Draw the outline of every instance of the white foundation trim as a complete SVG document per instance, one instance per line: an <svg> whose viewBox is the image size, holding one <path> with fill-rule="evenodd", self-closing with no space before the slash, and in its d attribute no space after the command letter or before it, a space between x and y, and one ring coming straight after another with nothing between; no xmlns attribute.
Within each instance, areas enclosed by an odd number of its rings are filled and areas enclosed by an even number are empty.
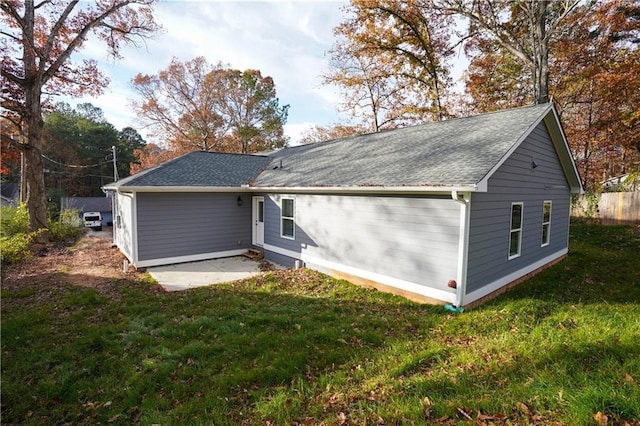
<svg viewBox="0 0 640 426"><path fill-rule="evenodd" d="M346 273L383 284L406 291L445 302L451 303L455 303L455 293L436 289L423 285L395 278L369 271L350 266L337 263L294 251L267 244L265 244L264 249L282 255L290 257L294 259L300 259L309 264Z"/></svg>
<svg viewBox="0 0 640 426"><path fill-rule="evenodd" d="M247 252L247 249L236 249L227 251L204 253L192 255L147 260L139 261L134 264L135 267L146 267L164 265L197 261L242 255Z"/></svg>
<svg viewBox="0 0 640 426"><path fill-rule="evenodd" d="M567 254L569 249L565 248L542 259L521 269L507 275L468 294L464 298L464 304L469 304L489 294L514 281L559 258Z"/></svg>

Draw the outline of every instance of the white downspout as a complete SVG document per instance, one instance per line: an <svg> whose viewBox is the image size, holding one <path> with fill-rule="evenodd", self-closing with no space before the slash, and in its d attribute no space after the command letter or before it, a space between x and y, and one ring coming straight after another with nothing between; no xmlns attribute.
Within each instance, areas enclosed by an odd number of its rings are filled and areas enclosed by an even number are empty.
<svg viewBox="0 0 640 426"><path fill-rule="evenodd" d="M132 218L132 248L133 254L132 252L133 262L134 266L137 267L138 261L138 231L137 226L138 222L137 207L137 192L132 192L132 213L131 211Z"/></svg>
<svg viewBox="0 0 640 426"><path fill-rule="evenodd" d="M454 307L457 311L461 312L465 302L465 298L467 283L467 272L468 250L469 237L470 215L470 210L471 194L468 192L451 191L451 198L461 204L460 217L459 240L458 249L458 268L456 280L457 284L456 289L456 297Z"/></svg>

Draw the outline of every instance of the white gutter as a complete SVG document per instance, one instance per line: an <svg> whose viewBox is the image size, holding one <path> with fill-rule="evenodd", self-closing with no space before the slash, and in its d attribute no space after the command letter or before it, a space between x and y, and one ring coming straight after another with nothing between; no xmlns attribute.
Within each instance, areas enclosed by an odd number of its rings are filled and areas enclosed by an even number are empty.
<svg viewBox="0 0 640 426"><path fill-rule="evenodd" d="M337 193L389 193L412 194L419 194L427 192L438 193L448 193L452 191L456 191L475 192L479 189L474 185L444 186L426 186L329 186L307 187L252 187L253 192L288 193Z"/></svg>
<svg viewBox="0 0 640 426"><path fill-rule="evenodd" d="M362 193L383 193L406 194L441 193L450 193L451 191L474 192L479 190L476 185L444 186L329 186L307 187L266 187L243 185L238 187L187 186L105 186L104 190L111 190L131 192L205 192L230 193L245 192L268 193L345 193L349 194Z"/></svg>
<svg viewBox="0 0 640 426"><path fill-rule="evenodd" d="M131 193L138 192L190 192L195 193L199 192L224 193L251 192L250 188L246 187L223 187L201 186L114 186L104 186L104 190L114 190L120 192L127 192Z"/></svg>
<svg viewBox="0 0 640 426"><path fill-rule="evenodd" d="M470 216L470 208L471 198L469 192L465 192L451 191L451 198L461 204L459 236L458 255L458 268L456 282L456 297L454 307L459 310L464 305L467 283L467 270L469 238Z"/></svg>

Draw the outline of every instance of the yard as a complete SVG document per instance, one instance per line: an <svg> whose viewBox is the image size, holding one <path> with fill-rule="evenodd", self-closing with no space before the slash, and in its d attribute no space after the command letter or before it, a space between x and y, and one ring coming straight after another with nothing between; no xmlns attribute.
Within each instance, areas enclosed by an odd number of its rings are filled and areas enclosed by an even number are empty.
<svg viewBox="0 0 640 426"><path fill-rule="evenodd" d="M254 279L177 293L164 293L143 273L121 273L122 258L106 241L84 237L76 246L44 248L32 261L2 269L2 424L302 424L306 425L391 424L640 424L640 228L572 224L569 258L491 302L461 314L448 313L442 307L415 304L398 297L362 289L311 271L275 271Z"/></svg>

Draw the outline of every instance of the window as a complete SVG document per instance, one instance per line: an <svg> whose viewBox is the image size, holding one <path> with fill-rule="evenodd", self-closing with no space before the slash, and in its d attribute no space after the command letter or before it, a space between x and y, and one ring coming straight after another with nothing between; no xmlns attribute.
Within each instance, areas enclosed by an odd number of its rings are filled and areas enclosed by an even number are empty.
<svg viewBox="0 0 640 426"><path fill-rule="evenodd" d="M523 203L513 203L511 206L510 233L509 246L509 260L520 256L521 247L522 231Z"/></svg>
<svg viewBox="0 0 640 426"><path fill-rule="evenodd" d="M294 229L295 231L294 206L294 199L288 198L283 198L281 201L281 236L285 238L293 239L295 238Z"/></svg>
<svg viewBox="0 0 640 426"><path fill-rule="evenodd" d="M551 209L552 201L544 201L543 206L542 234L542 241L541 246L545 246L549 245L550 239L550 225Z"/></svg>

